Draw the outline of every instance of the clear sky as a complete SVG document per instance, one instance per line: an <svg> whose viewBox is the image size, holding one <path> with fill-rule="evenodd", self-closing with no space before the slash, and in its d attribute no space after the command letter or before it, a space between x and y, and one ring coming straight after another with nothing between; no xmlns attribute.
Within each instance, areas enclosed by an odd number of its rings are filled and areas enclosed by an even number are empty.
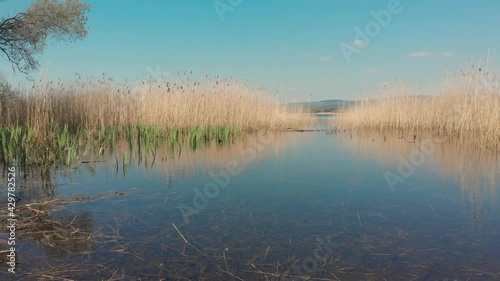
<svg viewBox="0 0 500 281"><path fill-rule="evenodd" d="M396 79L422 84L439 79L446 72L464 67L469 60L475 63L490 50L490 69L500 66L500 1L482 0L437 1L433 0L366 0L362 1L308 0L191 0L86 0L91 6L88 25L89 33L85 40L74 43L51 43L39 58L52 79L73 77L75 73L111 77L118 80L143 78L149 75L148 69L169 73L180 71L207 72L211 75L231 76L249 81L256 85L263 85L272 90L276 89L296 100L313 100L358 98L362 92L372 90L379 84ZM5 0L0 6L0 15L13 14L31 1ZM12 70L5 60L0 60L0 71L13 81L23 81L23 76L12 74ZM356 51L346 60L345 50ZM373 12L382 15L377 23ZM357 37L356 28L365 34Z"/></svg>

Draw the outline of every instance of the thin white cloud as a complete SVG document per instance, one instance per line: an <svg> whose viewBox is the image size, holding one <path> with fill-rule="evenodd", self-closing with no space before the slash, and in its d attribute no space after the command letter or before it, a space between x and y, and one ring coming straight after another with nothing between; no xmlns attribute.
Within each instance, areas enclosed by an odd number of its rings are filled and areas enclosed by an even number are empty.
<svg viewBox="0 0 500 281"><path fill-rule="evenodd" d="M380 70L376 68L369 68L365 70L364 73L367 74L371 74L379 72Z"/></svg>
<svg viewBox="0 0 500 281"><path fill-rule="evenodd" d="M306 57L308 57L312 54L309 52L303 52L302 55Z"/></svg>
<svg viewBox="0 0 500 281"><path fill-rule="evenodd" d="M354 45L358 47L360 47L364 45L365 45L365 41L360 39L356 39L358 40L355 40L351 43Z"/></svg>
<svg viewBox="0 0 500 281"><path fill-rule="evenodd" d="M320 56L319 59L321 62L326 62L331 61L331 57L327 56Z"/></svg>
<svg viewBox="0 0 500 281"><path fill-rule="evenodd" d="M443 52L441 55L444 57L455 57L455 53L451 52Z"/></svg>
<svg viewBox="0 0 500 281"><path fill-rule="evenodd" d="M430 53L428 52L424 52L420 51L422 52L418 52L408 53L407 56L410 57L425 57L430 55Z"/></svg>

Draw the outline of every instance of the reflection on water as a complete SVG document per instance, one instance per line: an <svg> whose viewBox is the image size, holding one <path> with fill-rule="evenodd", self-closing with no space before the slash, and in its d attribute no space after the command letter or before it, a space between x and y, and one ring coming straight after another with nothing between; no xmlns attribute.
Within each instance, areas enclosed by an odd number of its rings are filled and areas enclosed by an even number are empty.
<svg viewBox="0 0 500 281"><path fill-rule="evenodd" d="M444 183L448 181L455 181L460 187L463 208L469 210L473 216L474 224L480 225L484 204L496 207L498 198L496 189L498 185L498 177L500 170L499 154L484 149L473 140L451 141L428 135L416 136L417 135L404 136L372 133L344 134L341 144L348 150L353 152L364 161L371 160L386 168L388 173L393 173L398 177L399 168L404 167L402 179L394 181L396 188L407 188L411 186L403 184L407 177L411 177L418 169L437 172L440 176L440 181ZM431 188L433 185L427 185L417 188ZM413 192L413 189L398 191ZM404 175L406 171L410 175Z"/></svg>
<svg viewBox="0 0 500 281"><path fill-rule="evenodd" d="M291 147L296 146L304 138L294 138L290 139L286 135L274 133L260 133L256 135L248 135L228 145L218 146L215 141L195 150L192 150L182 146L177 146L171 147L167 145L160 146L154 153L144 154L139 156L137 151L130 151L126 141L119 142L116 149L111 153L105 156L103 160L103 165L98 166L120 175L127 176L124 172L130 168L135 169L139 167L152 173L159 173L172 178L181 178L191 176L198 170L224 169L228 161L237 161L244 165L250 162L258 162L267 157L273 156L277 157ZM250 161L244 160L251 155L255 154L255 158ZM95 165L86 164L84 167L92 166L92 173L95 173ZM123 164L130 167L124 169ZM126 162L123 161L125 156Z"/></svg>
<svg viewBox="0 0 500 281"><path fill-rule="evenodd" d="M424 150L427 145L429 150L428 155L424 155L424 167L432 167L446 176L458 180L465 188L470 187L479 186L478 180L482 179L490 181L491 187L494 187L495 174L500 173L500 165L498 165L498 160L499 154L484 149L472 140L466 141L464 138L459 141L448 140L433 136L401 136L388 134L373 133L367 134L355 134L351 133L342 135L343 139L342 145L351 151L355 152L361 159L369 159L377 161L381 165L401 164L401 157L409 159L413 153L417 153Z"/></svg>
<svg viewBox="0 0 500 281"><path fill-rule="evenodd" d="M56 239L38 246L36 237L24 234L19 252L21 279L48 276L78 280L500 280L500 241L498 195L500 169L498 156L465 143L447 142L434 138L427 144L423 136L405 138L385 135L328 134L318 131L249 136L228 146L213 145L193 151L180 147L173 148L163 147L146 157L140 157L124 143L100 162L92 162L58 173L49 199L73 200L72 203L43 209L54 220L74 227L68 235L77 230L90 235L89 242L64 242ZM197 212L186 219L185 212L187 207ZM125 196L111 196L117 192ZM81 202L76 199L89 197Z"/></svg>

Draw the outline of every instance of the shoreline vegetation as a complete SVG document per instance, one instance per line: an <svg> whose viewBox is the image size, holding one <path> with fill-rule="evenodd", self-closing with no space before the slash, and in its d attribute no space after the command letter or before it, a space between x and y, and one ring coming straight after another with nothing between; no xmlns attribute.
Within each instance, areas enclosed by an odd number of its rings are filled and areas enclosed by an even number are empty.
<svg viewBox="0 0 500 281"><path fill-rule="evenodd" d="M445 77L443 83L439 86L437 95L429 96L423 96L421 92L412 88L406 83L392 83L381 88L380 99L358 101L354 106L345 110L334 119L343 129L351 130L385 132L398 132L404 135L410 135L422 133L429 133L449 139L469 139L482 148L493 153L500 151L500 87L497 75L474 67L468 71Z"/></svg>
<svg viewBox="0 0 500 281"><path fill-rule="evenodd" d="M252 87L247 83L232 79L205 76L203 80L194 80L186 75L177 74L172 83L162 79L152 79L140 82L135 85L114 82L112 79L78 78L70 82L37 82L30 90L11 90L0 97L0 162L6 165L15 161L22 166L41 166L47 170L54 165L70 166L91 152L101 155L105 149L113 149L118 140L125 139L133 146L146 153L154 153L154 148L162 141L167 141L171 145L186 143L193 149L201 143L226 143L244 133L282 131L292 128L299 129L312 123L312 118L303 108L287 106L285 101L261 88Z"/></svg>

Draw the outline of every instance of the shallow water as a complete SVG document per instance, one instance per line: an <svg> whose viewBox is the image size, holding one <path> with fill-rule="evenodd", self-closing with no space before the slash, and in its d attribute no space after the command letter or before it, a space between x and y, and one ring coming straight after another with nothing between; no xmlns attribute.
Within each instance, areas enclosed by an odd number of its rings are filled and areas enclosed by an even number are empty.
<svg viewBox="0 0 500 281"><path fill-rule="evenodd" d="M500 166L498 156L462 143L448 143L436 138L401 138L397 136L364 136L341 133L330 134L324 131L248 136L226 147L214 145L196 150L160 148L155 157L139 160L134 156L125 168L122 159L128 149L120 147L101 162L89 163L58 172L50 188L41 189L40 184L32 179L18 179L18 184L25 187L18 208L31 201L84 198L91 199L64 205L32 207L45 211L47 216L66 225L77 226L80 232L90 234L85 240L44 239L29 233L17 237L17 275L7 275L3 266L0 279L36 280L63 277L78 280L455 280L500 280L500 233L499 184Z"/></svg>

